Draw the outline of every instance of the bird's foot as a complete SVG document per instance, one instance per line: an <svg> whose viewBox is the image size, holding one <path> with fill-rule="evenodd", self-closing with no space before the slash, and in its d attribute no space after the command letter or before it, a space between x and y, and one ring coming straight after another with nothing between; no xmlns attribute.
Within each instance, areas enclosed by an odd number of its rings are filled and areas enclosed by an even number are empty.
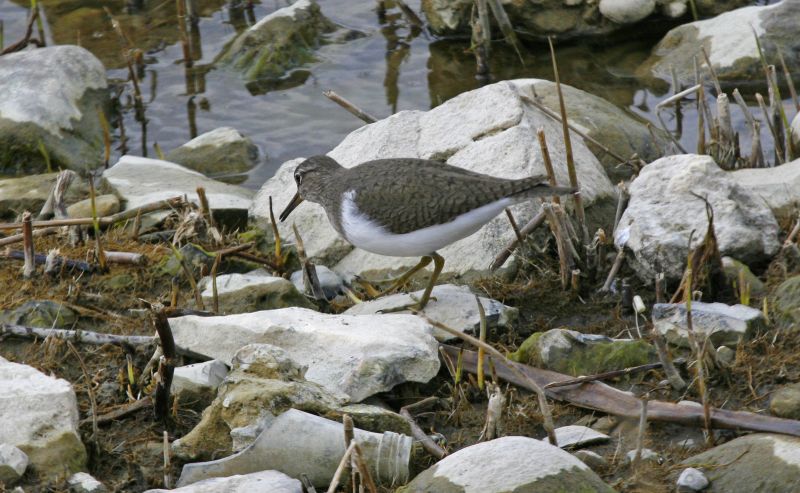
<svg viewBox="0 0 800 493"><path fill-rule="evenodd" d="M419 311L423 311L425 307L429 301L437 301L436 297L429 296L427 300L420 300L415 296L409 293L409 297L415 302L412 303L389 308L377 311L380 313L384 314L389 313L394 313L408 311L416 312Z"/></svg>

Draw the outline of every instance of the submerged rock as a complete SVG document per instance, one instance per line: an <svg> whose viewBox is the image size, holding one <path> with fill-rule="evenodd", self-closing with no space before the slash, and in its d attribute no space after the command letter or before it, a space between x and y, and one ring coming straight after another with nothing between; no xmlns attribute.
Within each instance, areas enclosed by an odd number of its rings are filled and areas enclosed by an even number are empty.
<svg viewBox="0 0 800 493"><path fill-rule="evenodd" d="M562 185L569 182L562 142L561 126L524 101L521 94L528 96L536 80L519 80L512 82L501 82L462 94L427 112L403 111L352 132L329 155L345 167L351 167L369 160L395 157L437 159L474 171L509 178L520 178L545 173L535 129L543 127L548 140L556 177ZM409 268L418 262L419 258L378 256L352 247L335 233L320 205L304 202L291 215L303 237L307 254L318 263L334 266L335 271L377 276ZM474 234L438 251L446 259L444 275L485 275L495 256L515 237L506 217L500 215ZM584 201L589 207L586 215L596 224L609 222L613 216L615 191L601 165L578 135L573 135L572 140L577 172L581 179ZM290 201L296 189L292 173L302 159L285 162L257 194L250 214L265 226L269 220L268 197L281 208ZM528 202L511 207L519 223L524 223L538 211L538 204ZM291 224L280 224L282 238L293 238ZM608 210L602 209L598 205L608 205ZM506 266L513 266L512 260Z"/></svg>
<svg viewBox="0 0 800 493"><path fill-rule="evenodd" d="M229 66L243 74L245 79L249 81L266 78L277 79L285 75L288 70L317 60L314 50L327 40L327 36L337 30L338 26L326 18L314 0L299 0L268 15L242 33L228 46L220 57L221 63Z"/></svg>
<svg viewBox="0 0 800 493"><path fill-rule="evenodd" d="M399 488L398 493L444 493L491 492L548 493L567 492L614 492L588 466L570 454L545 442L521 436L509 436L470 446L449 455L418 475L407 486Z"/></svg>
<svg viewBox="0 0 800 493"><path fill-rule="evenodd" d="M200 135L168 153L166 157L167 161L173 162L207 175L242 173L252 168L258 163L259 155L259 148L249 139L232 127L221 127Z"/></svg>
<svg viewBox="0 0 800 493"><path fill-rule="evenodd" d="M17 52L0 56L0 175L26 174L60 169L93 169L102 164L103 133L99 113L106 114L108 103L107 83L105 69L100 61L90 52L78 46L62 45ZM50 160L49 170L43 151Z"/></svg>
<svg viewBox="0 0 800 493"><path fill-rule="evenodd" d="M726 493L735 492L764 493L800 491L800 438L785 435L771 434L752 434L740 437L684 460L683 464L690 466L701 464L713 471L713 479L710 486L706 491L710 493Z"/></svg>
<svg viewBox="0 0 800 493"><path fill-rule="evenodd" d="M708 226L704 202L693 194L704 197L713 207L715 231L721 255L729 255L748 263L767 260L778 251L778 224L773 214L762 199L738 184L708 156L688 154L665 157L647 165L630 186L630 201L620 220L615 239L616 244L634 253L626 258L642 280L652 282L658 272L664 272L668 280L680 280L684 271L689 247L694 248L702 242ZM690 246L688 242L692 231L696 231Z"/></svg>
<svg viewBox="0 0 800 493"><path fill-rule="evenodd" d="M104 184L123 200L126 210L178 196L185 196L192 202L198 205L197 188L204 187L215 222L230 229L246 227L246 212L251 205L253 192L247 189L217 181L177 164L161 160L125 155L112 167L104 171L102 176Z"/></svg>
<svg viewBox="0 0 800 493"><path fill-rule="evenodd" d="M800 49L800 39L796 35L796 20L800 14L800 4L792 0L784 0L768 6L750 6L731 11L709 19L688 23L672 29L653 50L649 59L645 61L638 71L641 76L654 76L664 80L671 80L673 68L681 84L685 86L694 84L694 59L703 60L702 49L706 50L714 71L721 82L757 82L763 85L764 79L754 30L769 63L775 63L778 50L782 53L790 71L795 72L800 68L797 58L789 55Z"/></svg>
<svg viewBox="0 0 800 493"><path fill-rule="evenodd" d="M244 313L271 309L292 307L315 308L313 304L303 295L296 288L289 280L272 276L261 269L243 274L234 273L217 276L216 280L219 309L219 314L229 314ZM202 279L198 285L205 306L212 306L213 300L213 290L211 278L207 277Z"/></svg>
<svg viewBox="0 0 800 493"><path fill-rule="evenodd" d="M458 286L450 284L436 285L432 292L433 299L427 304L422 313L431 319L463 332L477 335L480 327L480 317L476 300L476 296L468 286ZM397 294L386 296L370 301L356 304L343 313L351 315L374 314L393 309L407 306L414 303L412 296L418 299L422 296L423 290L408 294ZM480 302L484 309L488 328L506 327L518 317L518 309L507 306L496 300L484 297L479 297ZM455 340L456 336L435 327L433 335L440 341ZM400 313L411 313L409 309Z"/></svg>
<svg viewBox="0 0 800 493"><path fill-rule="evenodd" d="M510 357L515 361L575 376L594 374L646 364L655 360L655 349L644 340L614 339L600 335L583 334L575 331L563 329L553 329L546 332L535 333L528 337Z"/></svg>
<svg viewBox="0 0 800 493"><path fill-rule="evenodd" d="M303 493L304 490L300 481L280 472L272 470L263 470L248 474L234 475L206 479L192 484L172 489L149 489L144 493L217 493L221 492L232 493Z"/></svg>
<svg viewBox="0 0 800 493"><path fill-rule="evenodd" d="M78 433L78 411L75 393L67 380L50 377L29 366L8 361L0 356L0 424L0 442L15 446L27 455L35 475L46 480L53 480L86 467L86 451Z"/></svg>
<svg viewBox="0 0 800 493"><path fill-rule="evenodd" d="M765 320L762 311L742 305L729 306L722 303L691 302L693 329L698 335L698 340L702 341L706 336L715 347L725 345L734 347L740 342L745 342L751 339L760 330L765 329ZM652 316L655 329L665 336L670 343L685 347L689 347L685 304L669 304L665 303L653 305Z"/></svg>
<svg viewBox="0 0 800 493"><path fill-rule="evenodd" d="M203 355L230 363L237 350L250 343L268 343L284 349L298 364L309 367L305 377L310 381L318 383L336 395L343 395L353 402L358 402L375 393L388 390L400 383L408 381L427 382L437 374L439 367L438 344L431 334L433 328L414 315L328 315L301 308L285 308L244 314L212 317L185 316L170 320L176 345Z"/></svg>

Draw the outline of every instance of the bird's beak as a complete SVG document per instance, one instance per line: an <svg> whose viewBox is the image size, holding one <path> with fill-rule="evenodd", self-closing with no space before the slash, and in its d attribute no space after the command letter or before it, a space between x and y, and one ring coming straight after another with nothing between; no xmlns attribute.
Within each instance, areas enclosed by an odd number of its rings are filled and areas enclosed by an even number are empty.
<svg viewBox="0 0 800 493"><path fill-rule="evenodd" d="M279 218L282 223L289 215L303 200L298 191L294 196L290 202L286 207L281 213Z"/></svg>

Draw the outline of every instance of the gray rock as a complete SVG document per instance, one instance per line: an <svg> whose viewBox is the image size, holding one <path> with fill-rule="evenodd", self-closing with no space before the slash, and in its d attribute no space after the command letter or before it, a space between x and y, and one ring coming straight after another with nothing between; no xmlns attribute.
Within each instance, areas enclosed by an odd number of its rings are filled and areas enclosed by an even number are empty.
<svg viewBox="0 0 800 493"><path fill-rule="evenodd" d="M29 463L28 456L21 450L15 446L5 443L0 443L0 484L10 486L19 480L25 472Z"/></svg>
<svg viewBox="0 0 800 493"><path fill-rule="evenodd" d="M95 201L98 218L114 214L120 210L120 203L118 198L113 193L96 196ZM91 199L86 199L73 204L67 207L67 215L71 218L81 218L92 217L91 203Z"/></svg>
<svg viewBox="0 0 800 493"><path fill-rule="evenodd" d="M0 322L19 325L43 328L64 327L70 327L77 321L78 316L74 311L58 302L47 300L30 300L15 308L10 310L0 310Z"/></svg>
<svg viewBox="0 0 800 493"><path fill-rule="evenodd" d="M692 316L693 328L701 342L706 335L715 347L725 345L734 347L740 342L749 340L759 331L765 328L765 319L761 311L744 305L735 305L731 306L719 303L692 302ZM688 334L685 304L671 304L665 303L653 305L652 316L655 329L665 336L670 343L688 348Z"/></svg>
<svg viewBox="0 0 800 493"><path fill-rule="evenodd" d="M800 159L796 159L785 164L769 168L745 168L730 172L730 177L742 187L765 201L775 216L784 216L793 214L797 203L800 202ZM797 117L794 122L799 122Z"/></svg>
<svg viewBox="0 0 800 493"><path fill-rule="evenodd" d="M149 489L144 493L217 493L221 492L232 493L250 493L254 492L265 493L303 493L302 483L298 480L274 470L268 470L239 475L233 475L226 477L211 478L188 485L169 490L163 489Z"/></svg>
<svg viewBox="0 0 800 493"><path fill-rule="evenodd" d="M24 174L49 171L39 146L43 145L49 157L51 171L59 168L80 169L94 169L101 164L103 144L102 128L98 113L107 113L108 99L106 73L102 64L92 53L78 46L62 45L7 54L0 58L0 175Z"/></svg>
<svg viewBox="0 0 800 493"><path fill-rule="evenodd" d="M534 333L520 345L519 349L509 356L515 361L576 376L596 374L617 369L641 365L655 360L656 355L653 347L644 340L614 339L601 335L585 334L565 329L552 329L546 332Z"/></svg>
<svg viewBox="0 0 800 493"><path fill-rule="evenodd" d="M800 419L800 383L795 383L782 386L773 393L769 405L770 411L773 415L790 419Z"/></svg>
<svg viewBox="0 0 800 493"><path fill-rule="evenodd" d="M736 356L736 351L727 346L719 346L716 351L717 360L725 366L730 366L734 363Z"/></svg>
<svg viewBox="0 0 800 493"><path fill-rule="evenodd" d="M10 362L0 356L0 423L0 442L15 446L24 452L40 478L54 479L86 467L86 452L78 431L78 411L76 397L71 385L66 380L50 377L29 366Z"/></svg>
<svg viewBox="0 0 800 493"><path fill-rule="evenodd" d="M701 491L708 487L709 482L705 475L699 470L691 467L683 470L680 475L676 483L677 488L679 493L688 493Z"/></svg>
<svg viewBox="0 0 800 493"><path fill-rule="evenodd" d="M785 280L774 290L773 309L777 319L783 327L791 329L796 329L796 324L800 323L800 276L794 276Z"/></svg>
<svg viewBox="0 0 800 493"><path fill-rule="evenodd" d="M261 78L277 78L282 76L289 70L305 63L317 61L313 49L322 41L324 36L336 30L336 25L323 16L315 0L299 0L291 5L280 9L268 15L239 35L226 49L220 58L220 62L244 74L245 79L250 81Z"/></svg>
<svg viewBox="0 0 800 493"><path fill-rule="evenodd" d="M611 438L609 436L598 432L586 426L574 425L569 425L560 427L555 429L556 440L560 448L565 449L577 448L589 445L606 442Z"/></svg>
<svg viewBox="0 0 800 493"><path fill-rule="evenodd" d="M717 77L724 82L732 82L752 80L763 81L763 75L757 46L753 31L757 34L767 60L777 60L777 50L790 54L800 48L800 41L796 35L795 20L800 13L800 6L797 2L784 0L768 6L756 6L740 8L709 19L688 23L672 29L653 50L650 58L639 68L638 73L643 76L651 75L666 80L671 80L671 71L673 67L680 83L685 86L694 84L694 58L703 59L702 49L706 50ZM800 64L795 57L785 57L789 70L795 72L800 68Z"/></svg>
<svg viewBox="0 0 800 493"><path fill-rule="evenodd" d="M194 276L199 276L201 273L210 272L214 263L215 257L201 247L192 243L188 243L178 249L179 255L172 253L168 256L163 257L157 267L159 273L170 276L183 275L183 268L181 264L181 259L184 264L187 265Z"/></svg>
<svg viewBox="0 0 800 493"><path fill-rule="evenodd" d="M324 265L315 265L315 267L320 286L326 299L331 300L343 292L343 287L349 284L344 278ZM302 269L292 273L290 279L298 291L305 294L311 294L306 292L306 288Z"/></svg>
<svg viewBox="0 0 800 493"><path fill-rule="evenodd" d="M233 128L229 127L221 127L198 136L167 154L166 160L178 164L207 175L239 173L249 170L258 163L259 155L259 149L252 141Z"/></svg>
<svg viewBox="0 0 800 493"><path fill-rule="evenodd" d="M35 214L39 212L44 204L56 180L58 173L47 173L13 178L0 179L0 219L13 220L19 215L26 210ZM73 181L66 194L65 201L69 203L79 199L87 188L84 184Z"/></svg>
<svg viewBox="0 0 800 493"><path fill-rule="evenodd" d="M458 286L449 284L435 286L431 295L436 298L427 304L422 313L428 317L455 329L475 335L480 329L480 316L475 298L476 296L468 286ZM397 294L386 296L367 302L356 304L343 313L352 315L375 314L395 308L403 307L414 303L412 296L418 299L422 296L423 290L408 294ZM507 306L496 300L484 297L479 298L486 314L487 328L500 327L506 327L518 317L518 309ZM440 329L434 329L434 336L440 341L452 340L456 337ZM411 313L408 309L400 313Z"/></svg>
<svg viewBox="0 0 800 493"><path fill-rule="evenodd" d="M800 438L775 434L752 434L740 437L684 460L682 464L690 467L702 464L713 472L713 480L707 491L714 493L744 492L753 493L767 493L800 491ZM725 466L735 463L735 467Z"/></svg>
<svg viewBox="0 0 800 493"><path fill-rule="evenodd" d="M177 367L174 370L171 392L180 400L182 405L194 401L202 403L203 407L213 399L218 387L224 379L228 372L228 366L217 359L205 362Z"/></svg>
<svg viewBox="0 0 800 493"><path fill-rule="evenodd" d="M561 126L523 101L519 93L528 94L536 80L520 80L515 82L501 82L462 94L427 112L403 111L352 132L329 155L347 167L378 158L405 157L447 160L449 164L484 173L511 178L518 178L545 173L535 132L539 125L543 127L549 143L555 174L560 183L569 183L561 137ZM316 204L304 203L291 215L303 237L307 254L318 264L334 265L334 271L383 277L387 272L410 268L418 262L417 258L382 257L353 248L332 229L322 208ZM505 216L498 216L476 233L439 251L445 258L444 275L478 275L486 272L493 259L514 236ZM586 205L604 203L609 206L615 202L615 190L600 164L579 136L573 135L573 149ZM262 225L267 225L269 216L268 197L281 207L289 202L295 191L293 172L300 160L285 162L257 194L250 212ZM524 222L538 211L538 205L531 202L512 207L518 222ZM279 226L282 238L293 238L291 225L283 224ZM608 218L597 212L598 222L608 221L614 215L610 208ZM592 216L594 208L589 207L588 215Z"/></svg>
<svg viewBox="0 0 800 493"><path fill-rule="evenodd" d="M178 196L185 196L195 204L200 204L196 191L198 187L204 187L211 210L216 221L232 229L246 225L246 212L251 204L253 192L244 188L223 183L206 177L200 173L171 162L128 155L125 155L112 167L102 174L104 184L112 189L125 203L126 210Z"/></svg>
<svg viewBox="0 0 800 493"><path fill-rule="evenodd" d="M632 24L642 20L650 15L655 11L656 5L656 0L599 0L599 9L601 14L608 19L618 24Z"/></svg>
<svg viewBox="0 0 800 493"><path fill-rule="evenodd" d="M435 376L439 368L438 345L431 334L432 328L419 318L411 315L328 315L301 308L287 308L234 315L211 317L188 316L175 318L170 321L177 346L230 363L234 354L240 348L253 342L273 344L285 350L293 360L308 368L306 378L321 385L336 395L344 394L353 402L358 402L375 393L388 390L397 384L407 381L426 382Z"/></svg>
<svg viewBox="0 0 800 493"><path fill-rule="evenodd" d="M571 454L583 462L596 472L604 470L609 465L605 458L593 451L582 449L574 452Z"/></svg>
<svg viewBox="0 0 800 493"><path fill-rule="evenodd" d="M299 292L289 280L272 276L261 269L244 274L228 274L217 276L216 280L219 309L219 314L233 314L251 312L270 309L292 307L314 308L307 298ZM200 281L198 288L202 290L201 295L205 306L212 306L213 300L213 286L210 278L206 277Z"/></svg>
<svg viewBox="0 0 800 493"><path fill-rule="evenodd" d="M763 296L766 292L765 284L757 276L753 274L749 267L745 264L725 255L722 259L722 264L724 272L729 281L737 286L743 281L749 286L751 295L758 296Z"/></svg>
<svg viewBox="0 0 800 493"><path fill-rule="evenodd" d="M105 485L86 472L79 472L74 474L67 479L67 483L69 484L71 493L106 493L108 490Z"/></svg>
<svg viewBox="0 0 800 493"><path fill-rule="evenodd" d="M470 446L449 455L418 475L406 486L397 490L404 493L429 492L451 493L462 492L494 492L507 491L549 493L566 491L599 492L613 492L612 488L607 485L585 464L570 454L545 442L521 436L509 436ZM536 467L529 466L536 463Z"/></svg>
<svg viewBox="0 0 800 493"><path fill-rule="evenodd" d="M620 221L614 241L633 253L626 258L642 280L650 282L658 272L664 272L668 280L680 280L685 267L690 233L694 230L691 249L701 243L708 225L704 202L691 193L705 197L713 207L715 231L720 252L748 263L768 259L779 250L777 221L764 201L748 190L740 186L718 167L711 157L690 154L665 157L647 165L630 186L630 201Z"/></svg>

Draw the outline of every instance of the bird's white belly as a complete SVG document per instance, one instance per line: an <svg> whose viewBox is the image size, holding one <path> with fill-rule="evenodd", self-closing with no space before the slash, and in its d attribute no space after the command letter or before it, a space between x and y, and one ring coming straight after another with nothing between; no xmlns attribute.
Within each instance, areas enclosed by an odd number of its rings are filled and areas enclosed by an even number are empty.
<svg viewBox="0 0 800 493"><path fill-rule="evenodd" d="M374 253L387 256L412 257L428 255L475 232L509 206L515 203L511 198L504 198L458 216L452 221L401 234L394 234L359 210L354 201L354 191L349 191L343 195L341 225L345 238L356 247Z"/></svg>

